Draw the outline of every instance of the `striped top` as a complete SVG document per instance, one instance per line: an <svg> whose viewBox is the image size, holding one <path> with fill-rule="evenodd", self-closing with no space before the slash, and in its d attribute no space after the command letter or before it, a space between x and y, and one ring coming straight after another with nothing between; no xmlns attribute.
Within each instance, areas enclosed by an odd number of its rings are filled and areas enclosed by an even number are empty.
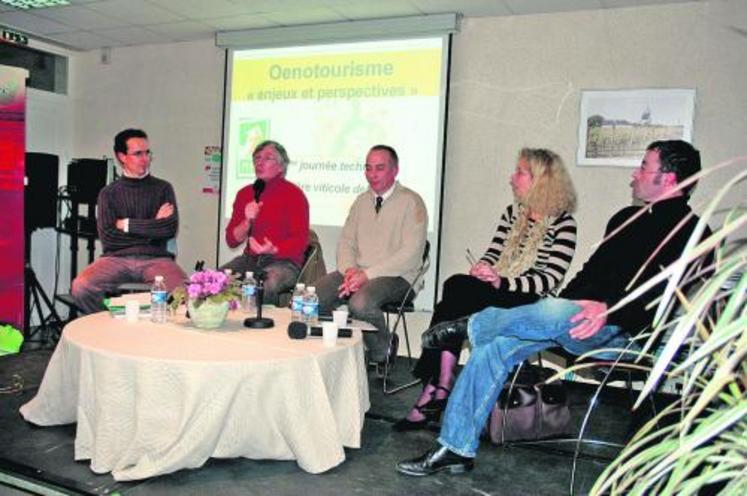
<svg viewBox="0 0 747 496"><path fill-rule="evenodd" d="M559 288L571 263L575 250L577 229L575 220L569 213L563 213L548 227L539 250L533 267L517 277L511 278L501 276L501 285L508 284L507 290L524 293L532 293L540 295L555 294ZM511 228L517 219L516 210L513 205L509 205L501 217L491 243L481 260L493 265L498 261L502 252L506 238ZM529 227L535 222L529 219Z"/></svg>

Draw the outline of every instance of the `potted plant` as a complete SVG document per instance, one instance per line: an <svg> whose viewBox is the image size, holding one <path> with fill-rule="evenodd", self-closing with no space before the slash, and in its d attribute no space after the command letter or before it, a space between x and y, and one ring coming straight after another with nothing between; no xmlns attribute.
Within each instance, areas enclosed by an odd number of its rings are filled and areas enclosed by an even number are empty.
<svg viewBox="0 0 747 496"><path fill-rule="evenodd" d="M698 242L695 234L680 259L633 293L630 298L667 279L668 286L659 303L653 329L641 352L641 357L649 353L665 332L668 336L650 370L650 375L639 396L636 406L666 377L680 381L681 390L676 400L640 429L600 476L591 490L591 495L612 494L648 495L747 494L747 271L747 240L743 237L747 223L747 206L742 195L736 207L725 208L721 205L742 186L747 178L747 170L742 170L726 183L709 203L701 219L714 225L713 214L727 212L723 221L708 238ZM711 250L715 251L715 260L703 282L686 290L687 282L693 276L685 270L693 260Z"/></svg>
<svg viewBox="0 0 747 496"><path fill-rule="evenodd" d="M173 299L171 305L173 309L186 302L190 318L196 327L204 329L214 329L220 327L224 321L231 305L236 305L240 299L240 284L235 276L229 276L223 272L214 270L202 270L192 274L184 286L175 289L172 295Z"/></svg>

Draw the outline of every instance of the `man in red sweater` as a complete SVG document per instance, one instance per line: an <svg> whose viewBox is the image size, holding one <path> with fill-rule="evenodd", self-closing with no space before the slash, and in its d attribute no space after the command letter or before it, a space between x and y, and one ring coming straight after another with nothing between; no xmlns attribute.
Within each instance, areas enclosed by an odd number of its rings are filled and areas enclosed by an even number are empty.
<svg viewBox="0 0 747 496"><path fill-rule="evenodd" d="M254 151L253 160L257 181L239 190L234 201L232 215L225 232L228 247L235 248L246 242L244 252L220 268L242 274L247 271L263 271L266 275L264 289L264 302L274 304L278 303L278 294L293 287L303 262L304 253L309 240L309 205L304 193L299 187L285 179L289 158L285 148L277 142L268 140L259 144Z"/></svg>

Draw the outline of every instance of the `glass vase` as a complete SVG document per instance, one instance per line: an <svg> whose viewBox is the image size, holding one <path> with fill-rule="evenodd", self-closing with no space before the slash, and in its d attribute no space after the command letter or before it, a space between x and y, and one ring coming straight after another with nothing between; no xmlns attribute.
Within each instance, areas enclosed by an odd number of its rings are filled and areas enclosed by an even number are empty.
<svg viewBox="0 0 747 496"><path fill-rule="evenodd" d="M195 306L195 302L191 300L188 303L189 315L194 326L201 329L217 329L224 323L229 309L229 302L224 302L216 303L209 301L203 301L199 306Z"/></svg>

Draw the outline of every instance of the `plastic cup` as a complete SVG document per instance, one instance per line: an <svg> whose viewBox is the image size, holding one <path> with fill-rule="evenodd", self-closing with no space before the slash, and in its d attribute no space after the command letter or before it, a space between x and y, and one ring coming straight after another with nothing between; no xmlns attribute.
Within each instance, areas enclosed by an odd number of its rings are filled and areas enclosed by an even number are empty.
<svg viewBox="0 0 747 496"><path fill-rule="evenodd" d="M333 317L333 321L338 328L342 328L347 327L348 311L346 310L336 310L332 312Z"/></svg>
<svg viewBox="0 0 747 496"><path fill-rule="evenodd" d="M139 317L140 310L140 306L138 301L130 300L125 302L125 317L127 322L137 322Z"/></svg>
<svg viewBox="0 0 747 496"><path fill-rule="evenodd" d="M338 333L338 329L337 325L333 322L326 322L322 324L323 343L324 347L335 347L337 339Z"/></svg>

